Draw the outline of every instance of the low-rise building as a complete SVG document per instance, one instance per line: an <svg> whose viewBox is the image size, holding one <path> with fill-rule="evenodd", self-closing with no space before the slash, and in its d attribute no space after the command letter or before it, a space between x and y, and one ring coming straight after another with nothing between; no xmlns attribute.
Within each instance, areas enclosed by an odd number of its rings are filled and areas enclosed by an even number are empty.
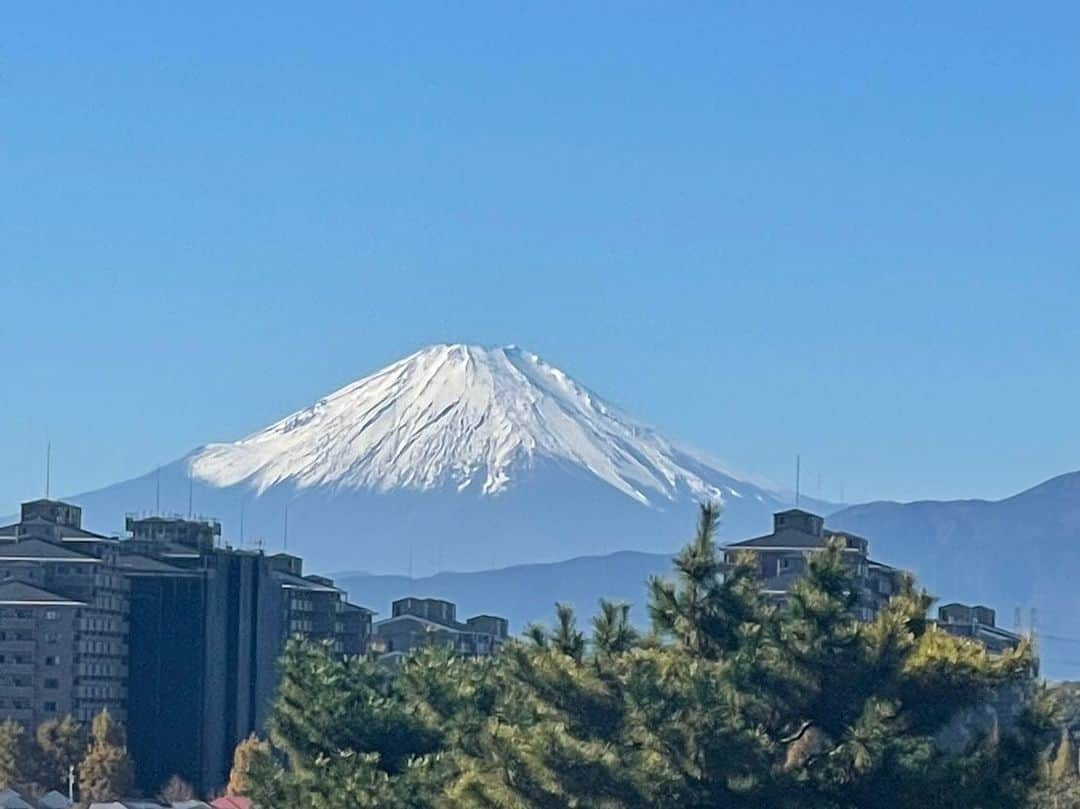
<svg viewBox="0 0 1080 809"><path fill-rule="evenodd" d="M775 513L772 533L727 545L724 549L724 563L734 564L740 555L750 553L756 558L764 594L778 602L784 602L796 581L804 575L811 555L824 549L829 541L834 539L843 543L842 555L853 576L858 589L859 603L856 609L860 618L870 620L900 588L903 571L870 559L868 541L864 538L844 531L826 530L823 517L800 509L792 509Z"/></svg>
<svg viewBox="0 0 1080 809"><path fill-rule="evenodd" d="M937 626L950 634L978 641L991 652L1000 653L1016 649L1022 641L1022 636L996 626L996 615L994 609L981 605L967 605L959 603L949 603L938 608Z"/></svg>
<svg viewBox="0 0 1080 809"><path fill-rule="evenodd" d="M408 597L393 602L391 617L374 623L372 648L385 654L400 655L423 646L436 644L448 646L457 654L472 657L488 656L496 653L507 640L509 627L507 619L489 615L476 615L461 623L456 618L456 604L441 599Z"/></svg>
<svg viewBox="0 0 1080 809"><path fill-rule="evenodd" d="M312 574L304 575L302 558L284 553L279 553L268 557L275 578L284 592L282 624L286 637L299 636L311 640L330 643L335 652L344 655L362 654L366 650L371 632L373 611L348 602L346 593L327 577Z"/></svg>

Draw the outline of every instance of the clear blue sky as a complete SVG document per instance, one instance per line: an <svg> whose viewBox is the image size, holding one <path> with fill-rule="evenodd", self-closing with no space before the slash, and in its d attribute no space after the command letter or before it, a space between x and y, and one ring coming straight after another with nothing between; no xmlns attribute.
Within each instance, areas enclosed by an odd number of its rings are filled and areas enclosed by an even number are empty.
<svg viewBox="0 0 1080 809"><path fill-rule="evenodd" d="M858 499L1005 495L1080 465L1080 58L1077 5L993 3L481 3L157 4L7 5L0 14L0 306L0 513L42 490L44 445L54 442L54 493L73 493L143 472L204 442L236 438L430 341L516 343L535 351L643 419L753 472L787 484L800 451L810 492Z"/></svg>

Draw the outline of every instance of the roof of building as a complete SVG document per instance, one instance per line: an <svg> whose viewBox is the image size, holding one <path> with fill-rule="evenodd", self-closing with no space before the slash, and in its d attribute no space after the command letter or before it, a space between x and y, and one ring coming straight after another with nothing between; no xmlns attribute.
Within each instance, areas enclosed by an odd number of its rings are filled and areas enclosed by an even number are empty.
<svg viewBox="0 0 1080 809"><path fill-rule="evenodd" d="M0 544L0 561L46 561L59 560L75 562L101 564L101 559L87 554L81 553L58 543L48 541L34 537L13 542Z"/></svg>
<svg viewBox="0 0 1080 809"><path fill-rule="evenodd" d="M57 790L51 790L42 796L39 802L46 809L66 809L72 805L72 801L69 800L67 796Z"/></svg>
<svg viewBox="0 0 1080 809"><path fill-rule="evenodd" d="M75 600L19 580L9 579L0 582L0 605L45 606L86 606L85 602Z"/></svg>
<svg viewBox="0 0 1080 809"><path fill-rule="evenodd" d="M25 800L21 795L11 788L0 789L0 809L33 809L32 805Z"/></svg>
<svg viewBox="0 0 1080 809"><path fill-rule="evenodd" d="M178 567L142 554L126 553L120 555L117 561L117 567L132 575L170 575L193 576L198 575L199 571Z"/></svg>
<svg viewBox="0 0 1080 809"><path fill-rule="evenodd" d="M488 633L462 622L445 623L412 613L404 613L378 621L374 625L375 630L397 623L407 621L414 621L429 628L456 634L475 634L484 635ZM473 616L477 617L498 617L496 616Z"/></svg>
<svg viewBox="0 0 1080 809"><path fill-rule="evenodd" d="M375 615L377 612L369 608L346 601L343 604L343 608L347 611L357 611L366 613L370 615Z"/></svg>
<svg viewBox="0 0 1080 809"><path fill-rule="evenodd" d="M340 593L344 590L333 585L327 585L316 581L281 570L274 569L273 574L282 584L287 589L294 589L305 590L315 592L329 592Z"/></svg>
<svg viewBox="0 0 1080 809"><path fill-rule="evenodd" d="M212 801L210 805L216 809L252 809L252 801L248 798L240 796L222 796Z"/></svg>
<svg viewBox="0 0 1080 809"><path fill-rule="evenodd" d="M822 535L813 534L791 528L784 528L779 531L729 544L724 547L731 549L746 548L775 548L779 549L788 548L796 549L824 547L828 540L834 537L839 537L845 539L854 539L866 542L865 538L848 532L826 529Z"/></svg>
<svg viewBox="0 0 1080 809"><path fill-rule="evenodd" d="M824 547L825 537L801 531L786 528L779 531L729 544L727 548L766 548L770 547L785 548L809 548Z"/></svg>
<svg viewBox="0 0 1080 809"><path fill-rule="evenodd" d="M35 526L47 526L51 531L55 531L61 538L67 540L100 541L117 542L117 538L96 533L82 528L51 521L41 517L34 517L17 524L18 533L25 534Z"/></svg>

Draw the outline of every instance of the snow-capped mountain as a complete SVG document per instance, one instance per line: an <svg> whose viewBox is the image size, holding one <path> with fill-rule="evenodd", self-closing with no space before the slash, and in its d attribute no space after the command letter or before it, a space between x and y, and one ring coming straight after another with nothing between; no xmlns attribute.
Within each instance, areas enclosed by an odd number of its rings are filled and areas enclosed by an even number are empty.
<svg viewBox="0 0 1080 809"><path fill-rule="evenodd" d="M737 477L696 451L677 445L627 415L535 355L515 347L489 349L459 344L429 347L353 383L239 441L206 445L176 462L136 480L74 498L103 529L115 524L122 513L154 508L186 512L189 499L195 511L220 517L232 542L251 544L257 536L269 547L286 545L325 567L397 572L479 568L627 549L667 551L677 547L693 525L693 503L709 498L725 504L724 535L736 537L767 529L771 512L790 505L790 497Z"/></svg>
<svg viewBox="0 0 1080 809"><path fill-rule="evenodd" d="M191 456L194 477L217 488L243 484L258 492L287 483L301 490L320 486L385 491L402 488L424 490L447 486L496 496L514 484L519 472L542 458L577 466L616 490L647 506L674 500L683 491L699 498L725 499L738 494L722 471L710 476L700 468L704 462L680 451L653 431L638 424L535 355L513 347L491 350L465 345L442 345L425 349L341 389L304 410L235 443L211 445Z"/></svg>

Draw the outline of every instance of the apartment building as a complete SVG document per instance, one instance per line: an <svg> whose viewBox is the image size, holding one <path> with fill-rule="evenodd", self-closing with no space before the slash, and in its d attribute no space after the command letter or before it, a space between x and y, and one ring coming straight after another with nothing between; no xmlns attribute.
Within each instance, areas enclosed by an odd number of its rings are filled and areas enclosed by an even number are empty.
<svg viewBox="0 0 1080 809"><path fill-rule="evenodd" d="M88 531L81 526L81 509L58 501L39 500L23 504L20 522L0 528L0 688L0 717L12 717L32 729L45 720L70 714L85 722L105 708L121 722L126 719L129 652L127 644L129 607L129 584L117 567L119 539Z"/></svg>
<svg viewBox="0 0 1080 809"><path fill-rule="evenodd" d="M787 598L794 583L804 575L811 555L825 548L827 542L834 538L843 543L842 554L845 562L853 574L859 597L856 609L859 618L870 620L900 588L904 572L874 560L869 557L869 543L865 538L846 532L826 529L824 518L798 508L775 513L773 531L769 534L730 544L723 549L725 563L732 564L743 554L752 554L758 563L763 592L774 601L782 602Z"/></svg>
<svg viewBox="0 0 1080 809"><path fill-rule="evenodd" d="M129 742L136 758L136 776L143 791L151 792L176 773L203 790L211 790L226 783L233 747L253 731L262 731L277 685L277 661L287 637L298 635L317 641L327 641L342 655L364 652L371 626L371 611L348 603L344 592L328 578L303 574L302 559L286 554L267 555L258 549L236 549L221 544L221 527L215 520L152 516L126 519L128 538L122 541L119 566L131 584L132 613L130 639L132 676L129 691Z"/></svg>
<svg viewBox="0 0 1080 809"><path fill-rule="evenodd" d="M387 655L399 656L422 646L435 644L447 646L460 655L474 657L493 655L502 647L508 636L508 620L497 616L478 615L461 622L457 620L455 604L441 599L408 597L393 602L391 617L374 623L372 648Z"/></svg>

